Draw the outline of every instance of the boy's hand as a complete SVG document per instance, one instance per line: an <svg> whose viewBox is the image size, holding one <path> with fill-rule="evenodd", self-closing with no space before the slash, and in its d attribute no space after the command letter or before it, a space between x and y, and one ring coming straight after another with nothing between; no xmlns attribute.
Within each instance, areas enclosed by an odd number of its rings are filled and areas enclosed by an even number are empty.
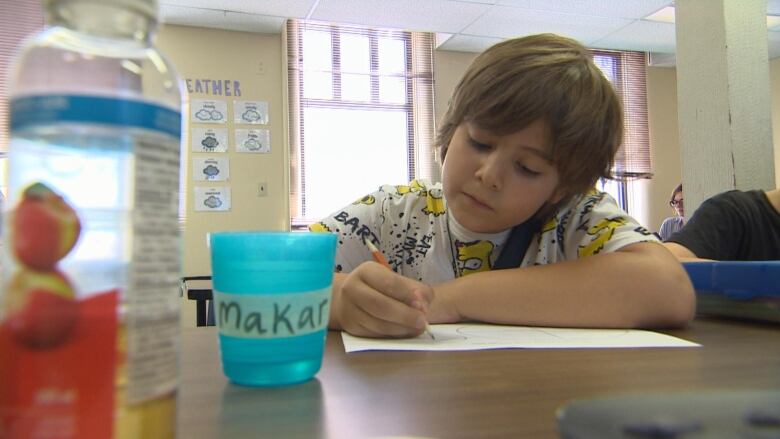
<svg viewBox="0 0 780 439"><path fill-rule="evenodd" d="M375 262L365 262L347 275L341 283L339 294L334 294L332 310L342 329L356 336L377 337L413 337L422 333L425 328L428 306L433 298L433 289L429 286L400 275Z"/></svg>

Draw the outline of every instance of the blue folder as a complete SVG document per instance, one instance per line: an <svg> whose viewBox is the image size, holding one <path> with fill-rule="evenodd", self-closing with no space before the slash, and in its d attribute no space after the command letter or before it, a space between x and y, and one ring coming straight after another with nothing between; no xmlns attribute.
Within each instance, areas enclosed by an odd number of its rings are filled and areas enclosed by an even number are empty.
<svg viewBox="0 0 780 439"><path fill-rule="evenodd" d="M695 288L697 297L697 314L707 315L774 322L780 323L780 261L719 261L717 262L687 262L683 264Z"/></svg>

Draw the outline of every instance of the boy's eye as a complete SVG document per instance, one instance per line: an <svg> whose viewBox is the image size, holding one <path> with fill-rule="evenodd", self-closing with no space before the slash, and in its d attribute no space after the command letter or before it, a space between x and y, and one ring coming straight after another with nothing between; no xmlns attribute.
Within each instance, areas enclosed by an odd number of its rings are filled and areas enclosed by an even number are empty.
<svg viewBox="0 0 780 439"><path fill-rule="evenodd" d="M541 172L532 169L527 166L522 164L523 163L517 163L516 166L517 169L520 173L531 176L537 176L541 174Z"/></svg>
<svg viewBox="0 0 780 439"><path fill-rule="evenodd" d="M475 149L481 151L491 150L491 146L487 144L483 143L480 142L470 137L469 141L470 145Z"/></svg>

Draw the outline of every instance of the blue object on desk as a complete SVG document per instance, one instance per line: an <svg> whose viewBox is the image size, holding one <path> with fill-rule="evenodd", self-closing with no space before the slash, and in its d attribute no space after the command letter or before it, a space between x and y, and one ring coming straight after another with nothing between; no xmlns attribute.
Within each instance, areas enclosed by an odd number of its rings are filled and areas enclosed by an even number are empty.
<svg viewBox="0 0 780 439"><path fill-rule="evenodd" d="M251 386L278 386L302 382L312 378L320 369L327 330L337 235L328 233L241 232L215 232L210 234L210 245L216 320L219 331L219 341L224 374L234 383Z"/></svg>
<svg viewBox="0 0 780 439"><path fill-rule="evenodd" d="M780 261L715 261L711 262L687 262L683 264L695 288L697 297L697 310L698 314L774 322L780 322Z"/></svg>

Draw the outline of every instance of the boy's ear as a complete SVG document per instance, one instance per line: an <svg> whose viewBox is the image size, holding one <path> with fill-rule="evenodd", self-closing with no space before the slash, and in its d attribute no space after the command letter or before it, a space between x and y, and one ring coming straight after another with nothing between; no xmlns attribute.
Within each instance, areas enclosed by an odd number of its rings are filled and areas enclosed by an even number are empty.
<svg viewBox="0 0 780 439"><path fill-rule="evenodd" d="M553 205L557 205L562 199L564 199L567 193L566 189L562 186L559 185L554 191L551 196L548 202Z"/></svg>

